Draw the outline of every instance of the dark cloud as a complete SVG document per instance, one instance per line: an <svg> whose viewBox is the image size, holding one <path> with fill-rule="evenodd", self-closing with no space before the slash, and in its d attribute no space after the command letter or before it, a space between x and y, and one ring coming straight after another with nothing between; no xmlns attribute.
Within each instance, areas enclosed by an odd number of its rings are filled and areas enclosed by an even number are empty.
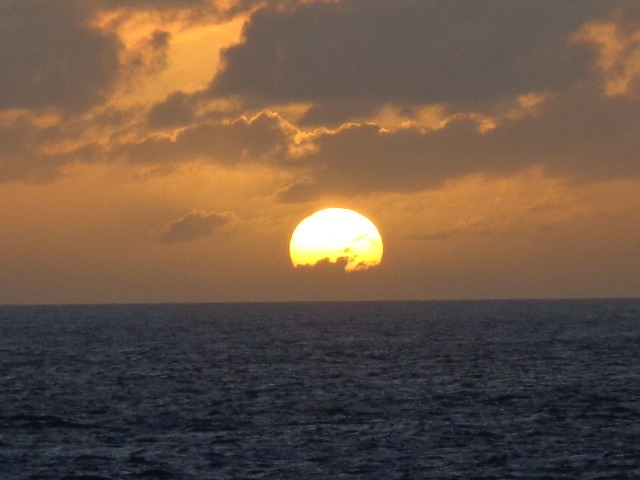
<svg viewBox="0 0 640 480"><path fill-rule="evenodd" d="M226 123L200 123L179 131L175 139L164 136L151 136L139 142L120 145L114 149L115 156L122 157L133 162L163 163L203 158L215 163L227 163L234 164L243 161L264 161L285 155L289 140L288 133L284 130L279 116L263 113L249 119L240 119Z"/></svg>
<svg viewBox="0 0 640 480"><path fill-rule="evenodd" d="M81 134L80 126L72 123L56 124L49 127L38 127L27 114L7 124L0 126L0 183L11 180L38 181L52 180L58 176L60 168L71 163L104 163L124 160L133 163L164 165L195 160L204 160L212 163L233 165L244 162L280 164L287 158L293 127L273 113L262 113L253 117L217 122L201 121L181 130L174 136L151 134L138 141L119 141L117 134L97 140L80 140ZM130 112L106 110L93 119L94 125L107 128L123 124L130 120Z"/></svg>
<svg viewBox="0 0 640 480"><path fill-rule="evenodd" d="M181 91L176 91L169 95L165 100L154 105L149 112L148 119L149 126L153 128L164 128L188 125L194 120L194 110L196 102L194 96L185 93Z"/></svg>
<svg viewBox="0 0 640 480"><path fill-rule="evenodd" d="M295 268L296 271L304 275L311 275L331 278L336 275L341 275L347 273L352 273L352 271L347 271L345 270L348 263L348 257L340 257L332 262L328 257L318 261L312 265L297 265ZM353 271L359 271L358 269Z"/></svg>
<svg viewBox="0 0 640 480"><path fill-rule="evenodd" d="M159 241L170 243L191 241L211 235L217 230L239 219L231 212L217 212L213 211L209 212L196 209L169 223L165 226L158 236Z"/></svg>
<svg viewBox="0 0 640 480"><path fill-rule="evenodd" d="M592 89L578 89L569 94L551 101L534 117L507 121L490 131L481 134L475 121L462 119L452 122L442 129L426 132L413 128L388 131L373 125L352 125L321 136L316 140L317 149L304 157L304 163L315 171L314 181L309 181L307 171L301 183L291 185L278 194L284 202L298 202L329 194L345 194L350 195L383 191L416 191L439 185L445 180L473 173L508 174L540 164L554 174L588 181L639 176L640 169L640 101L621 97L605 97Z"/></svg>
<svg viewBox="0 0 640 480"><path fill-rule="evenodd" d="M196 8L205 6L210 7L211 3L211 0L103 0L103 6L107 8L116 9L124 8L129 9L135 9L170 10L177 9Z"/></svg>
<svg viewBox="0 0 640 480"><path fill-rule="evenodd" d="M305 162L316 169L315 180L292 185L280 193L280 199L286 202L305 201L324 194L344 194L351 195L381 191L415 191L438 185L445 179L488 168L478 157L478 144L486 140L477 131L476 124L471 121L461 121L450 124L447 128L425 134L418 129L410 128L388 132L375 125L353 125L323 136L316 140L317 149L305 157Z"/></svg>
<svg viewBox="0 0 640 480"><path fill-rule="evenodd" d="M277 198L284 203L301 203L321 196L325 193L330 193L325 191L326 188L323 189L321 185L314 181L307 180L305 181L295 182L288 185L276 192Z"/></svg>
<svg viewBox="0 0 640 480"><path fill-rule="evenodd" d="M5 118L0 124L0 183L11 181L22 181L32 183L40 183L54 180L60 177L63 167L75 163L83 163L87 164L108 162L111 158L107 138L82 138L88 122L98 131L104 128L108 129L121 126L131 120L131 111L105 109L94 116L85 115L76 117L64 117L63 121L54 117L43 122L42 118L30 112L15 113L12 122Z"/></svg>
<svg viewBox="0 0 640 480"><path fill-rule="evenodd" d="M198 159L218 163L263 162L281 166L300 180L277 192L283 202L299 202L329 194L349 195L387 191L415 191L439 185L442 181L472 173L508 174L535 165L543 165L554 173L588 180L639 175L640 100L636 97L638 78L631 80L627 96L603 97L589 44L567 41L587 20L619 7L632 11L627 2L583 1L569 7L554 1L414 1L380 2L345 0L338 2L316 2L294 6L295 2L282 2L256 11L245 28L245 42L223 53L224 66L206 94L176 91L147 111L146 126L139 113L103 109L102 116L63 118L56 127L41 127L23 120L0 126L0 178L50 179L61 166L71 162L126 161L159 165ZM118 66L118 40L85 27L99 8L216 8L214 3L191 1L121 3L102 1L92 8L77 0L5 1L0 8L0 59L0 87L0 107L56 107L63 110L85 108L98 102L127 63ZM238 94L259 103L311 101L315 104L305 120L322 123L371 113L387 101L401 106L408 115L421 104L447 102L467 113L484 102L493 102L495 113L516 94L534 90L550 90L545 102L534 115L501 119L492 131L481 133L471 115L462 115L439 130L425 131L415 128L384 130L373 124L351 124L334 131L320 129L295 138L315 145L293 145L296 129L276 114L264 112L252 118L227 119L197 116L210 95ZM169 32L157 29L130 50L129 63L144 69L162 68L170 40ZM183 126L167 135L152 131ZM625 24L631 33L638 25L629 19ZM244 8L256 7L260 2L245 2Z"/></svg>
<svg viewBox="0 0 640 480"><path fill-rule="evenodd" d="M307 4L295 9L264 8L254 13L244 31L244 42L225 50L222 56L224 67L211 84L210 93L215 96L240 95L260 104L307 101L316 102L323 113L311 112L318 120L336 113L334 108L341 108L343 117L363 109L389 102L400 104L446 103L467 106L507 98L524 92L567 89L592 74L593 52L585 45L568 42L571 35L587 20L607 13L626 2L580 1L571 5L551 0L532 1L466 0L372 2L368 0L345 0L341 2Z"/></svg>
<svg viewBox="0 0 640 480"><path fill-rule="evenodd" d="M154 11L162 13L180 11L181 15L188 15L192 20L199 21L205 20L225 21L240 15L244 15L267 5L273 8L291 8L307 0L189 0L92 0L102 8L110 10L139 10Z"/></svg>
<svg viewBox="0 0 640 480"><path fill-rule="evenodd" d="M0 109L13 108L56 108L66 110L79 110L101 102L117 77L118 69L118 52L121 46L116 37L87 27L88 16L87 11L79 2L51 0L4 0L0 6L0 94Z"/></svg>

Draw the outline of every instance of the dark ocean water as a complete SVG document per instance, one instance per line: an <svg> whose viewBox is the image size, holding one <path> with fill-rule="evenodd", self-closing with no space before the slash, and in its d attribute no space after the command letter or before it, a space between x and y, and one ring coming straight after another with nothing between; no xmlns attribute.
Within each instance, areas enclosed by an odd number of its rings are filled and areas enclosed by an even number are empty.
<svg viewBox="0 0 640 480"><path fill-rule="evenodd" d="M0 479L371 479L640 479L640 300L608 301L426 302L0 307Z"/></svg>

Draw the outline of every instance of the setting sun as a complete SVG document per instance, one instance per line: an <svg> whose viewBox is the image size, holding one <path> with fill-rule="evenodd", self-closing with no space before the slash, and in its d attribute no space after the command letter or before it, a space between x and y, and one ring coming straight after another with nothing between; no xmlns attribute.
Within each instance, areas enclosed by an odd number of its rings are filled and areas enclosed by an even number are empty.
<svg viewBox="0 0 640 480"><path fill-rule="evenodd" d="M345 271L364 270L377 265L381 262L383 250L382 240L377 228L371 221L362 215L352 210L339 208L329 208L317 212L301 221L292 234L290 245L290 256L294 266L312 266L324 260L334 264L341 260L346 260Z"/></svg>

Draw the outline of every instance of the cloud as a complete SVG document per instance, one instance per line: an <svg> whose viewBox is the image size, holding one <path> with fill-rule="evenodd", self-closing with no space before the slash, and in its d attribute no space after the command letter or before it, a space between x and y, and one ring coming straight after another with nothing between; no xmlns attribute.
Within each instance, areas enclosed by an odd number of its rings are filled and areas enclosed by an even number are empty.
<svg viewBox="0 0 640 480"><path fill-rule="evenodd" d="M52 108L75 111L84 109L101 102L116 80L119 68L118 55L121 45L117 37L98 31L87 26L88 17L87 10L80 2L48 0L5 0L1 5L0 29L0 109L15 108Z"/></svg>
<svg viewBox="0 0 640 480"><path fill-rule="evenodd" d="M158 235L158 239L163 242L170 243L186 242L195 240L209 236L221 228L239 220L236 215L231 212L226 211L222 212L208 211L194 209L176 220L169 222Z"/></svg>
<svg viewBox="0 0 640 480"><path fill-rule="evenodd" d="M604 91L609 95L640 94L638 87L640 70L640 8L638 8L636 18L626 12L615 12L607 21L593 22L586 23L573 37L574 42L583 42L595 46L598 51L598 60L597 65L602 73L604 80Z"/></svg>
<svg viewBox="0 0 640 480"><path fill-rule="evenodd" d="M205 6L209 7L211 4L211 0L164 0L160 1L156 0L105 0L104 3L107 8L145 9L161 10L195 8Z"/></svg>
<svg viewBox="0 0 640 480"><path fill-rule="evenodd" d="M222 55L224 67L211 83L210 94L214 96L240 95L257 104L296 102L314 102L322 113L311 110L316 121L339 114L344 117L387 103L404 105L445 103L467 108L535 91L566 89L592 76L595 52L583 43L568 41L586 20L601 16L628 2L583 1L571 6L548 0L532 2L476 1L429 1L405 0L388 3L363 0L345 0L340 2L304 4L295 9L263 8L254 13L245 28L243 42L225 50Z"/></svg>
<svg viewBox="0 0 640 480"><path fill-rule="evenodd" d="M417 191L437 186L446 180L476 173L506 175L535 166L543 166L548 172L582 181L635 177L640 175L640 136L640 100L604 96L598 91L588 88L574 90L545 104L535 116L504 121L489 131L481 131L476 121L466 118L455 119L442 128L427 131L417 128L384 129L372 124L350 124L334 131L326 130L315 139L315 147L300 162L309 167L301 181L290 185L279 193L280 200L287 202L300 202L326 195L350 195L386 191Z"/></svg>
<svg viewBox="0 0 640 480"><path fill-rule="evenodd" d="M365 269L346 270L348 262L348 257L338 257L335 261L331 261L331 259L327 258L322 259L311 265L296 265L295 270L306 275L315 275L332 277L336 275L340 275L347 272L350 273L364 270Z"/></svg>
<svg viewBox="0 0 640 480"><path fill-rule="evenodd" d="M188 125L193 121L194 117L195 100L193 96L187 94L181 91L176 91L169 95L165 100L154 105L151 109L148 115L148 123L151 128L164 128Z"/></svg>
<svg viewBox="0 0 640 480"><path fill-rule="evenodd" d="M139 141L125 143L116 147L113 154L133 162L156 163L163 163L201 159L205 159L213 163L235 164L244 161L268 161L286 153L290 134L280 118L274 114L263 112L251 118L242 118L231 121L213 123L204 121L178 131L174 138L166 135L153 135ZM157 115L156 121L167 120L161 110Z"/></svg>
<svg viewBox="0 0 640 480"><path fill-rule="evenodd" d="M167 53L170 45L171 37L171 33L163 30L157 29L147 36L138 41L136 45L132 46L125 57L123 68L123 75L132 78L138 76L155 74L167 67L168 63Z"/></svg>
<svg viewBox="0 0 640 480"><path fill-rule="evenodd" d="M64 166L74 163L94 163L98 161L106 161L104 145L99 141L79 138L86 127L87 119L92 117L78 118L66 117L66 123L57 115L36 115L27 111L0 112L0 183L11 181L23 181L33 183L42 183L58 179ZM108 119L111 115L107 112L102 112L103 116L93 117L93 128L98 130L109 122L118 122L122 119ZM123 112L117 112L114 116L119 117Z"/></svg>
<svg viewBox="0 0 640 480"><path fill-rule="evenodd" d="M55 119L52 125L41 126L30 115L25 114L10 122L0 123L0 182L11 180L34 181L52 180L58 176L61 168L72 163L116 163L124 161L134 164L163 166L192 161L202 161L213 164L234 165L245 163L285 165L292 137L298 130L277 115L269 112L263 112L250 118L244 117L214 122L201 118L188 127L162 134L154 132L143 134L137 139L131 139L128 131L123 129L121 134L116 133L95 138L83 138L83 121L69 121L64 124ZM131 112L106 109L92 117L92 126L95 132L109 131L131 122Z"/></svg>
<svg viewBox="0 0 640 480"><path fill-rule="evenodd" d="M555 2L484 2L481 7L471 1L400 1L393 3L346 0L339 2L282 2L257 9L246 24L243 42L223 52L223 66L206 93L175 91L159 104L126 108L111 104L79 117L59 115L52 126L33 115L34 121L0 122L0 179L53 179L61 167L72 162L126 162L148 165L167 165L195 160L227 165L260 163L281 168L283 187L276 195L282 202L297 203L324 196L416 191L432 188L449 179L476 173L510 174L540 164L556 175L589 180L639 175L640 101L635 93L640 75L633 63L638 51L638 15L609 15L617 8L629 13L637 3L586 1L569 8ZM44 37L56 45L45 45L38 35L22 33L15 26L0 31L0 37L12 40L0 45L0 67L6 60L11 42L33 57L50 59L63 70L43 69L64 87L47 90L28 84L39 64L27 58L0 80L26 85L0 91L0 107L53 107L60 110L86 108L98 102L114 81L137 63L140 75L165 63L172 39L162 23L152 26L123 53L116 37L86 27L99 9L122 8L126 15L137 9L224 9L227 3L198 1L138 2L99 1L92 7L80 1L57 2L28 0L7 2L0 23L13 16L32 28L42 25ZM305 119L285 120L285 106L280 114L249 107L241 118L223 118L232 111L208 111L206 95L239 95L256 104L309 102L313 104ZM89 77L74 76L78 58L91 54L87 70L111 67L109 75L93 83ZM428 127L411 122L426 102L448 105ZM535 90L541 103L519 115L506 114L508 107ZM400 120L383 128L367 117L383 107L399 112ZM338 129L312 128L304 121L339 123L353 116L360 123L344 123ZM608 85L620 70L624 84L623 94L609 95ZM48 13L59 22L55 30L46 21ZM243 2L244 8L255 9L262 2ZM73 95L64 89L80 80ZM94 41L75 48L86 37ZM606 51L607 45L616 45L616 52ZM482 119L490 128L480 129ZM233 115L239 115L235 100Z"/></svg>
<svg viewBox="0 0 640 480"><path fill-rule="evenodd" d="M112 9L143 10L148 11L152 10L162 12L170 10L180 10L193 16L202 18L203 15L213 15L222 20L250 11L267 3L267 0L164 0L160 1L156 0L103 0L103 8Z"/></svg>
<svg viewBox="0 0 640 480"><path fill-rule="evenodd" d="M34 124L33 118L26 114L22 114L10 121L0 124L0 183L11 180L22 179L37 183L52 180L58 176L58 170L63 161L58 157L41 153L39 147L51 138L56 136L55 129L50 127L40 127Z"/></svg>
<svg viewBox="0 0 640 480"><path fill-rule="evenodd" d="M127 47L112 27L132 19L137 14L172 14L187 24L204 20L221 21L255 8L262 2L248 0L230 3L223 0L97 0L89 2L82 0L2 0L0 7L0 109L19 108L56 109L66 112L79 112L104 102L121 78L156 72L166 65L170 34L160 29L155 31L135 44Z"/></svg>

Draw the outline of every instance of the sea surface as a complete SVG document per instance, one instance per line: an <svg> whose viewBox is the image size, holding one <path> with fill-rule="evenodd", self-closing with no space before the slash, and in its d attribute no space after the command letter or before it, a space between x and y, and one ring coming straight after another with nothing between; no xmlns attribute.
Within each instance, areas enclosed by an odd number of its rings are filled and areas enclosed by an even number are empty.
<svg viewBox="0 0 640 480"><path fill-rule="evenodd" d="M577 301L382 302L0 307L0 479L391 479L640 479L640 300Z"/></svg>

